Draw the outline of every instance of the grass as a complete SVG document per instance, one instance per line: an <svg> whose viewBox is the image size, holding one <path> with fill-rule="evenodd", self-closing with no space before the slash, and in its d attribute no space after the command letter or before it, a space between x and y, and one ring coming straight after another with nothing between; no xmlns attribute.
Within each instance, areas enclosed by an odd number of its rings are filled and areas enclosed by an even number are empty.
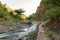
<svg viewBox="0 0 60 40"><path fill-rule="evenodd" d="M46 36L50 36L52 34L56 32L54 32L48 28L46 28L45 31Z"/></svg>

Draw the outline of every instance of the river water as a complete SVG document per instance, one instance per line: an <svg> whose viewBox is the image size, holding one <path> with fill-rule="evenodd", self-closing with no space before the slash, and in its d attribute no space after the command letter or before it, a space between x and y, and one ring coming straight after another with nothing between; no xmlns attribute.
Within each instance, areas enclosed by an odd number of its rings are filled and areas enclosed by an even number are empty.
<svg viewBox="0 0 60 40"><path fill-rule="evenodd" d="M11 39L12 40L14 38L18 38L16 39L21 38L22 38L27 35L28 35L29 32L37 30L36 29L38 24L34 24L29 28L21 29L25 31L21 32L11 32L0 34L0 38Z"/></svg>

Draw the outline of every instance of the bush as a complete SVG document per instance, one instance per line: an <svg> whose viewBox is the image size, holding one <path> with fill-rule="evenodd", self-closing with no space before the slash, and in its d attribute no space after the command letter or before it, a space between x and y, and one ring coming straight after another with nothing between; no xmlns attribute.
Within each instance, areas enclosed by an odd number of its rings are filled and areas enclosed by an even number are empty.
<svg viewBox="0 0 60 40"><path fill-rule="evenodd" d="M53 7L55 8L51 8L51 9L46 11L43 16L44 17L43 20L49 20L60 17L60 7Z"/></svg>
<svg viewBox="0 0 60 40"><path fill-rule="evenodd" d="M45 32L46 36L49 36L54 33L53 31L48 28L46 28Z"/></svg>
<svg viewBox="0 0 60 40"><path fill-rule="evenodd" d="M34 32L30 32L28 35L28 36L33 37L34 36Z"/></svg>

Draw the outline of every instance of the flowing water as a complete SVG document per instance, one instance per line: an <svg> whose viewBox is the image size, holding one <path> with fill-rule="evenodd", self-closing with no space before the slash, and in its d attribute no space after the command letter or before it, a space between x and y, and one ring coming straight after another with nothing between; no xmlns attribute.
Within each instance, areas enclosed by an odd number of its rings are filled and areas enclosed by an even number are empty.
<svg viewBox="0 0 60 40"><path fill-rule="evenodd" d="M21 38L25 36L26 34L27 36L29 32L37 30L36 29L38 24L34 24L30 27L31 28L21 29L25 31L23 32L11 32L0 34L0 38L10 38L12 40L15 36L17 38Z"/></svg>
<svg viewBox="0 0 60 40"><path fill-rule="evenodd" d="M30 33L28 32L35 31L37 28L37 24L38 26L37 22L36 24L34 24L29 28L21 29L25 31L19 32L20 31L16 32L11 32L0 34L0 38L6 38L12 40L15 38L18 39L18 38L22 38L27 35ZM39 30L40 28L40 32L44 31L41 29L43 28L41 28L43 24L47 23L45 22L42 23L38 25L40 25ZM44 33L45 32L43 32L43 33Z"/></svg>

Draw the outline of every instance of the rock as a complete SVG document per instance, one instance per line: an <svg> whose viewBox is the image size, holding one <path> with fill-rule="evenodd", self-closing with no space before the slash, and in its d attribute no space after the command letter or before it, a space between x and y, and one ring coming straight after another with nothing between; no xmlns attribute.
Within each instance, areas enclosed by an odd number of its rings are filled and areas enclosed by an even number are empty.
<svg viewBox="0 0 60 40"><path fill-rule="evenodd" d="M30 27L32 24L31 23L21 22L22 23L14 24L8 24L0 25L0 33L10 32L11 31L20 30L21 29Z"/></svg>

